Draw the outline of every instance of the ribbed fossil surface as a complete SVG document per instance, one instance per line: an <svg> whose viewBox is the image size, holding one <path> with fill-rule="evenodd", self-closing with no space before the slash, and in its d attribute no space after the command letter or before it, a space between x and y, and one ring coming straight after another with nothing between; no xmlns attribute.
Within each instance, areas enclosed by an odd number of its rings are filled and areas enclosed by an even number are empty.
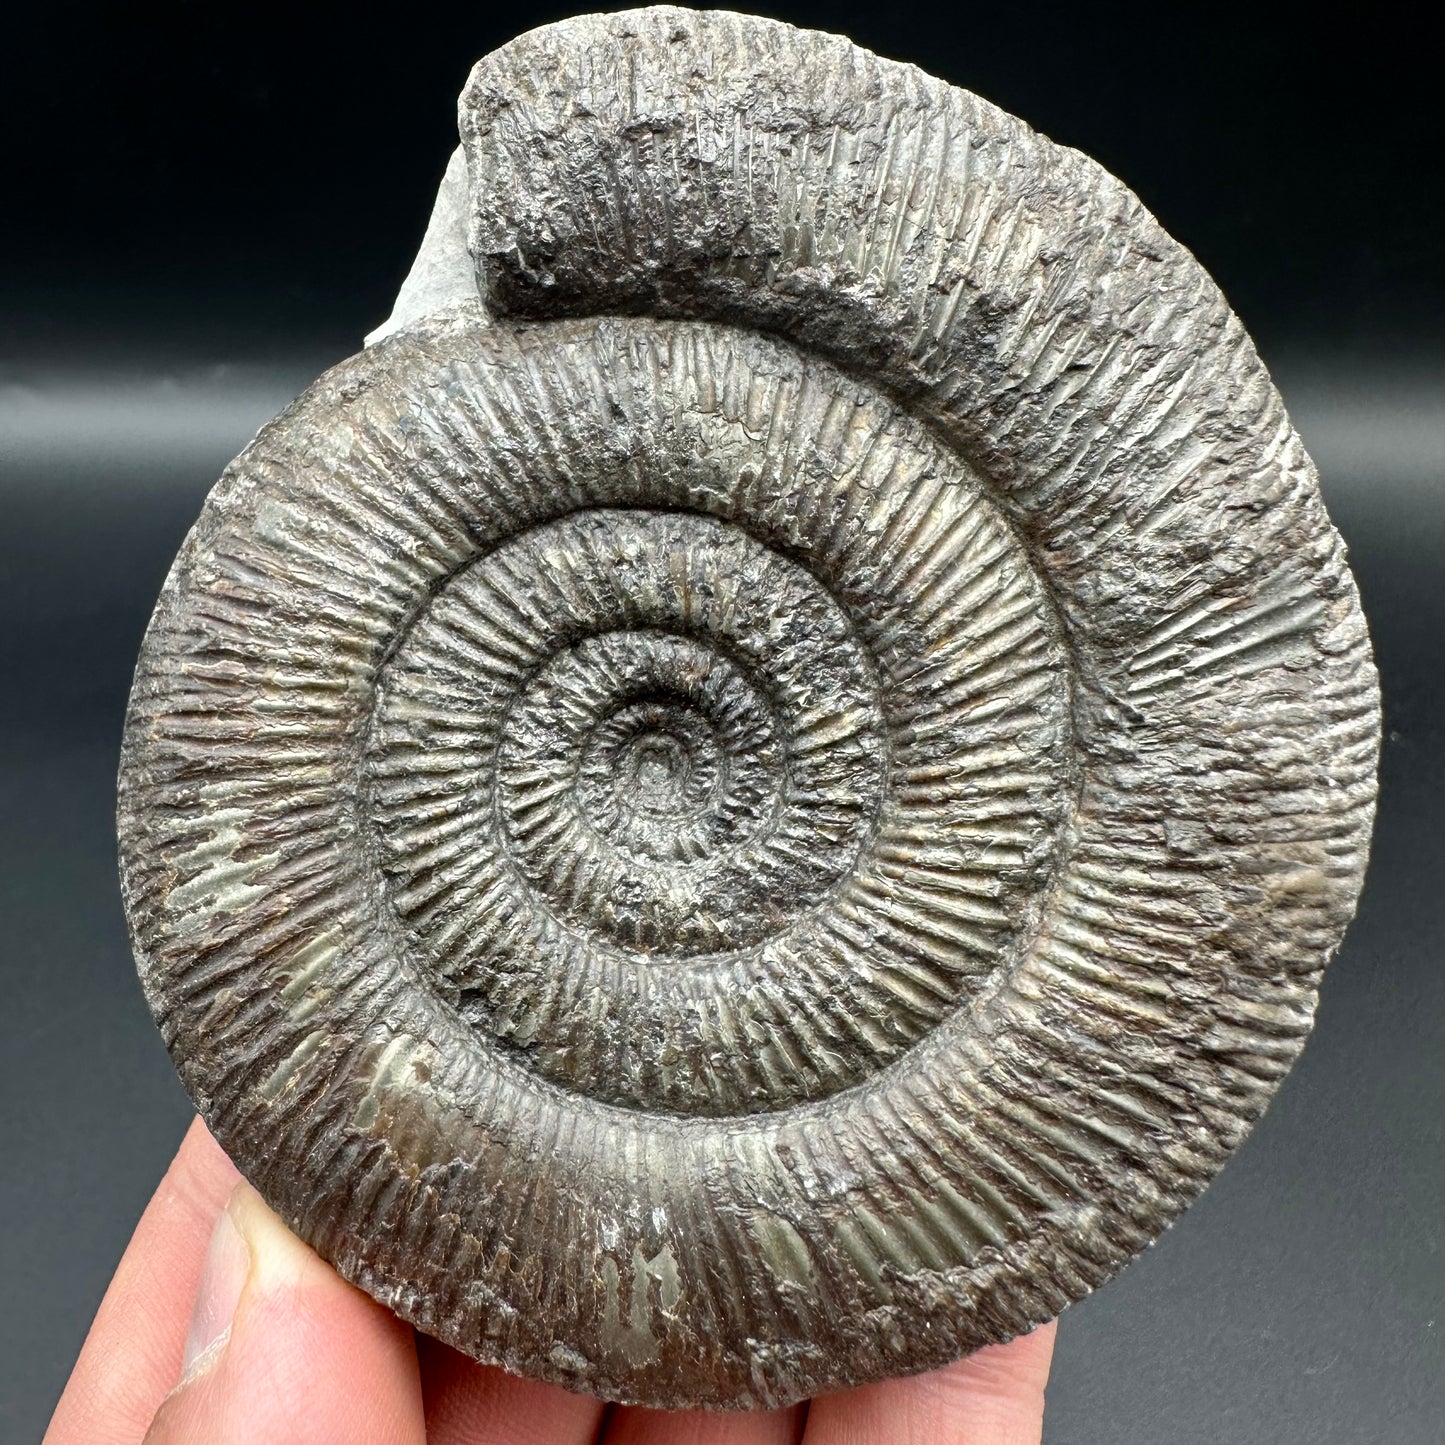
<svg viewBox="0 0 1445 1445"><path fill-rule="evenodd" d="M476 287L329 372L246 449L217 485L165 585L139 663L125 738L120 811L124 890L144 986L184 1081L216 1134L270 1201L340 1271L423 1329L482 1359L618 1400L760 1406L944 1361L1040 1322L1115 1273L1198 1193L1263 1108L1309 1032L1319 976L1352 911L1366 856L1379 723L1375 675L1354 588L1304 452L1246 335L1209 279L1117 180L977 98L833 37L734 15L655 9L569 21L526 35L479 63L462 98L462 194Z"/></svg>

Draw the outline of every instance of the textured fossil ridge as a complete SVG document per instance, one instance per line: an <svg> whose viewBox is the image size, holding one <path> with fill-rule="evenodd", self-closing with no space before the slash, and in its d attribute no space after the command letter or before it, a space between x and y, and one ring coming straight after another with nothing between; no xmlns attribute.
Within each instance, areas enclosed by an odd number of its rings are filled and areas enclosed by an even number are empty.
<svg viewBox="0 0 1445 1445"><path fill-rule="evenodd" d="M941 1362L1042 1321L1116 1272L1198 1193L1259 1114L1309 1032L1319 977L1353 910L1367 851L1379 724L1375 674L1355 591L1308 460L1247 337L1206 275L1114 178L979 99L837 38L734 15L662 8L572 20L525 35L477 64L460 103L462 140L414 275L383 338L327 374L258 437L219 481L164 586L137 668L120 772L121 875L142 981L183 1080L218 1136L274 1206L345 1275L423 1329L484 1360L611 1398L663 1405L759 1406Z"/></svg>

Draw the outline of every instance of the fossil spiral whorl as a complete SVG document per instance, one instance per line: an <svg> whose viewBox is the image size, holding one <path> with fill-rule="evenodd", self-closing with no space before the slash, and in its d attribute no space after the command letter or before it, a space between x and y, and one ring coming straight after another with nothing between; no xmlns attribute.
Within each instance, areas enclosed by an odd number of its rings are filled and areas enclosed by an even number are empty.
<svg viewBox="0 0 1445 1445"><path fill-rule="evenodd" d="M571 21L527 35L478 64L461 103L475 291L334 369L259 436L219 483L166 584L137 669L120 788L124 888L143 980L182 1075L212 1127L267 1196L341 1271L420 1326L481 1358L611 1397L661 1404L763 1405L944 1360L1045 1318L1115 1272L1196 1194L1258 1114L1308 1033L1318 975L1352 911L1367 848L1379 715L1364 623L1308 462L1245 335L1205 275L1113 178L973 97L832 38L751 18L663 9Z"/></svg>
<svg viewBox="0 0 1445 1445"><path fill-rule="evenodd" d="M569 470L575 510L524 528L450 581L408 632L382 671L373 731L373 805L398 908L439 980L473 1023L547 1077L607 1101L686 1114L746 1114L828 1094L867 1077L955 1009L1016 937L1050 861L1068 773L1066 689L1044 593L990 503L927 437L832 370L736 332L606 322L549 334L549 367L599 368L598 341L622 341L605 365L633 396L626 417L605 417L646 460L631 483L617 479L617 453L578 436ZM627 363L647 350L668 360L659 395ZM681 397L731 374L735 384L689 414ZM535 501L540 517L557 508L552 474ZM843 407L854 426L832 439L823 430Z"/></svg>

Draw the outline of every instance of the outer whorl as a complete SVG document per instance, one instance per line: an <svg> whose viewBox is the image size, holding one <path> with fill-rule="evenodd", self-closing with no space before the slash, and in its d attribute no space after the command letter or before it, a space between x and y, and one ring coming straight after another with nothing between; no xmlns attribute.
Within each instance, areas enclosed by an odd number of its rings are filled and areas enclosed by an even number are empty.
<svg viewBox="0 0 1445 1445"><path fill-rule="evenodd" d="M946 1360L1040 1322L1115 1273L1197 1194L1258 1116L1309 1032L1319 976L1353 909L1366 856L1378 731L1376 681L1354 588L1306 456L1248 339L1208 277L1115 179L975 97L832 37L733 15L661 9L573 20L526 35L479 63L460 103L465 160L448 184L471 250L459 298L330 371L249 446L217 485L165 585L139 663L125 739L120 814L124 890L144 986L184 1081L217 1136L272 1204L344 1274L421 1328L482 1359L608 1397L654 1404L765 1405Z"/></svg>

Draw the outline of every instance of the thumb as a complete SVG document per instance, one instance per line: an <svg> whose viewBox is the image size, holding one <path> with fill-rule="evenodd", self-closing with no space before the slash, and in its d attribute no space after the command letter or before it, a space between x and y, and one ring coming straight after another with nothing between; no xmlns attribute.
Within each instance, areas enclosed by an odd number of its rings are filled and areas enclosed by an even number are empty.
<svg viewBox="0 0 1445 1445"><path fill-rule="evenodd" d="M145 1438L145 1445L403 1445L422 1445L425 1437L417 1360L411 1329L346 1282L288 1230L248 1184L239 1183L214 1227L197 1294L180 1383L163 1402Z"/></svg>

